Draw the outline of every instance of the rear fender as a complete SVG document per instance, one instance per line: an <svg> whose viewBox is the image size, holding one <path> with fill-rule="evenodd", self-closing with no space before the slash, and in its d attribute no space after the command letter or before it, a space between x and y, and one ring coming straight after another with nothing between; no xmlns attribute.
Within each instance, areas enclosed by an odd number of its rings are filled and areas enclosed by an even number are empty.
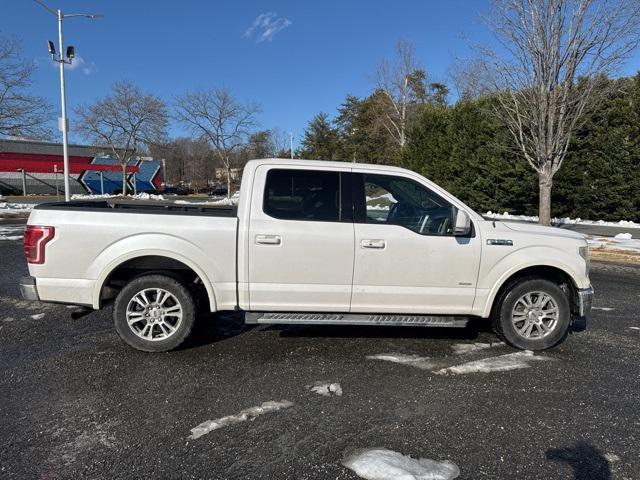
<svg viewBox="0 0 640 480"><path fill-rule="evenodd" d="M97 256L88 269L88 278L96 278L92 298L93 308L98 309L100 305L100 296L102 288L108 277L118 266L131 259L147 256L162 256L181 262L192 270L201 280L207 292L211 312L217 311L217 305L215 292L211 280L205 272L211 272L215 275L215 268L203 251L193 244L174 236L163 234L141 234L128 237L111 244Z"/></svg>

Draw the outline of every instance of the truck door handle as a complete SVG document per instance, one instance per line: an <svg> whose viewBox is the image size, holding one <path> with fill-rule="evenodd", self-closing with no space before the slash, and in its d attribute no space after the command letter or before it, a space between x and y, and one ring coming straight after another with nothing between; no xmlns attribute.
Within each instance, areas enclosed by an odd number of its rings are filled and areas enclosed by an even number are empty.
<svg viewBox="0 0 640 480"><path fill-rule="evenodd" d="M379 239L365 239L361 241L361 246L362 248L373 249L383 249L387 246L385 240Z"/></svg>
<svg viewBox="0 0 640 480"><path fill-rule="evenodd" d="M281 243L281 237L278 235L256 235L255 239L256 243L256 244L267 245L280 245Z"/></svg>

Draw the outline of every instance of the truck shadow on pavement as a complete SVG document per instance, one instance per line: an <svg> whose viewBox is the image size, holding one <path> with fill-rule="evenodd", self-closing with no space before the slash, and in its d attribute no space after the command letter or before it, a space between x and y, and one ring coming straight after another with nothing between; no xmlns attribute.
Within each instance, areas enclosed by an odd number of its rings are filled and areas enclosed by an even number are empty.
<svg viewBox="0 0 640 480"><path fill-rule="evenodd" d="M577 442L575 446L557 449L553 448L546 450L546 459L553 461L562 462L568 464L573 470L575 480L608 480L612 478L609 462L602 452L593 446L585 442Z"/></svg>
<svg viewBox="0 0 640 480"><path fill-rule="evenodd" d="M493 333L488 321L472 319L466 328L417 327L407 326L370 326L344 325L272 325L270 329L279 330L282 337L304 337L315 338L319 337L334 338L405 338L428 339L476 340L481 333Z"/></svg>
<svg viewBox="0 0 640 480"><path fill-rule="evenodd" d="M185 343L176 350L187 350L219 342L234 337L238 336L253 329L259 325L248 325L244 323L244 317L241 313L234 312L210 313L208 312L199 314L192 333Z"/></svg>
<svg viewBox="0 0 640 480"><path fill-rule="evenodd" d="M190 337L178 350L186 350L215 343L244 334L258 327L265 330L277 331L281 337L299 338L397 338L436 339L465 340L476 340L482 334L494 335L488 321L480 319L472 319L466 328L415 327L403 326L394 327L386 326L323 325L262 325L244 324L244 314L236 312L201 313Z"/></svg>

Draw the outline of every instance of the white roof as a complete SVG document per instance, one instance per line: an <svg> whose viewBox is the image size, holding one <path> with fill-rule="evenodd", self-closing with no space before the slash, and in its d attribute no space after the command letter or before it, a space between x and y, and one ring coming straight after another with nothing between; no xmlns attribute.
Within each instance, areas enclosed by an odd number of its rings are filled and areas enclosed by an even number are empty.
<svg viewBox="0 0 640 480"><path fill-rule="evenodd" d="M271 164L276 163L282 165L296 166L315 167L361 168L366 169L386 171L392 173L391 172L416 173L403 168L392 166L377 164L360 163L341 161L328 161L322 160L300 159L265 158L263 159L257 159L247 162L247 166L256 167L262 164Z"/></svg>

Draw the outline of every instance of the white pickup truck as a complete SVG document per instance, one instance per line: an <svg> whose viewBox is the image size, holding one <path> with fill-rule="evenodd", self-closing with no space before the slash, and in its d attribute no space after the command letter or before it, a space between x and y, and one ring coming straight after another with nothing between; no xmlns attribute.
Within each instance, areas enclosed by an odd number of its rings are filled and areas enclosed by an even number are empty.
<svg viewBox="0 0 640 480"><path fill-rule="evenodd" d="M112 304L115 327L122 340L138 350L160 352L180 346L191 332L199 305L213 312L227 310L243 311L247 323L464 327L472 317L487 319L505 341L516 348L540 350L560 343L571 330L584 330L593 295L589 277L588 247L583 235L555 228L485 220L458 199L414 172L390 166L303 160L266 159L250 161L244 169L238 206L185 205L165 202L79 201L38 205L30 215L23 242L31 276L21 279L22 294L26 299L82 305L95 310Z"/></svg>

